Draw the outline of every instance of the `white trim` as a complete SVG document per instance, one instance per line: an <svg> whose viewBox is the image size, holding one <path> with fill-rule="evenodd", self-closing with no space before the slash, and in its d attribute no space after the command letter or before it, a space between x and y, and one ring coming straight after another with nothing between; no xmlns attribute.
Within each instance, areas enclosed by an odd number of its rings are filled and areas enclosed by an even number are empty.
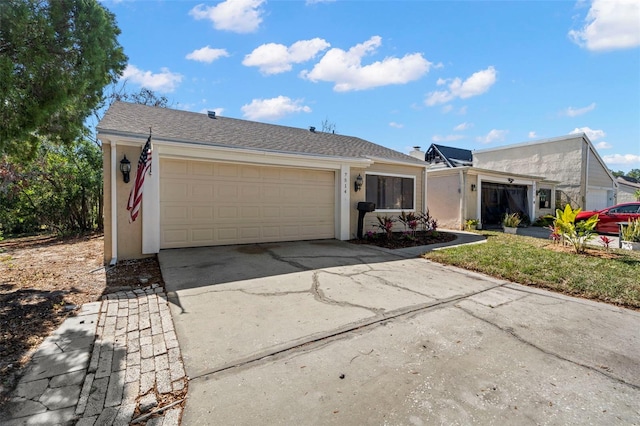
<svg viewBox="0 0 640 426"><path fill-rule="evenodd" d="M244 148L236 148L206 144L174 142L153 138L154 149L165 158L208 160L230 162L241 162L249 164L258 164L282 166L315 167L330 169L340 169L341 164L350 164L356 167L368 168L374 161L370 159L334 156L329 156L314 154L302 154ZM146 141L147 137L117 136L117 144L124 145L140 146L140 140ZM102 137L101 141L105 144L116 143L114 138Z"/></svg>
<svg viewBox="0 0 640 426"><path fill-rule="evenodd" d="M111 193L111 246L112 258L109 265L114 265L117 263L118 253L118 241L117 200L117 185L118 171L116 167L117 161L116 144L114 140L114 143L110 145L111 163L111 173L110 177L111 187L110 189Z"/></svg>
<svg viewBox="0 0 640 426"><path fill-rule="evenodd" d="M409 178L413 180L413 198L412 203L413 207L409 209L378 209L376 205L376 212L398 213L403 211L408 212L416 212L416 183L417 177L414 175L409 175L389 173L370 171L365 171L365 184L366 182L366 176L368 175L385 176L392 177Z"/></svg>
<svg viewBox="0 0 640 426"><path fill-rule="evenodd" d="M351 171L349 165L343 164L340 170L335 172L335 179L337 191L336 204L335 209L336 213L335 224L336 229L335 234L336 239L343 240L348 240L350 237L350 217Z"/></svg>

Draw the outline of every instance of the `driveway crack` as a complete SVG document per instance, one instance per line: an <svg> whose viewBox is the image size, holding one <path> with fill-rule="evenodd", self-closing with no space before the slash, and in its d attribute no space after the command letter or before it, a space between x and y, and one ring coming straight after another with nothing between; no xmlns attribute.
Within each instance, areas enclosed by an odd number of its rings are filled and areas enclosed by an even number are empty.
<svg viewBox="0 0 640 426"><path fill-rule="evenodd" d="M314 271L313 275L312 282L311 292L316 300L321 303L343 307L351 307L364 309L369 311L377 315L381 314L384 310L356 304L344 301L338 301L328 298L320 288L319 275L320 271Z"/></svg>
<svg viewBox="0 0 640 426"><path fill-rule="evenodd" d="M529 341L519 335L510 327L503 327L489 320L479 316L464 308L458 305L455 305L456 307L470 316L494 327L495 328L512 336L518 341L543 353L559 360L567 362L580 367L585 368L608 378L619 383L626 385L636 390L640 390L640 385L628 382L620 378L607 373L607 372L586 364L570 359L559 354L548 350Z"/></svg>

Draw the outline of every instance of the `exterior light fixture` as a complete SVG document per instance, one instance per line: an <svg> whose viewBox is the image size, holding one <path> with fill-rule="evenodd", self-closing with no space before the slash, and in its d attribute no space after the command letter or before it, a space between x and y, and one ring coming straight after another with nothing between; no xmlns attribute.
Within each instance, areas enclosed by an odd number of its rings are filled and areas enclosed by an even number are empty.
<svg viewBox="0 0 640 426"><path fill-rule="evenodd" d="M131 164L130 162L125 155L123 159L120 162L120 171L121 171L123 175L123 179L125 183L129 183L130 179Z"/></svg>
<svg viewBox="0 0 640 426"><path fill-rule="evenodd" d="M363 183L363 179L361 175L359 174L355 180L354 185L355 192L357 192L362 189Z"/></svg>
<svg viewBox="0 0 640 426"><path fill-rule="evenodd" d="M471 184L471 191L474 192L476 191L476 184Z"/></svg>
<svg viewBox="0 0 640 426"><path fill-rule="evenodd" d="M511 185L514 181L514 179L512 178L508 178L508 181Z"/></svg>

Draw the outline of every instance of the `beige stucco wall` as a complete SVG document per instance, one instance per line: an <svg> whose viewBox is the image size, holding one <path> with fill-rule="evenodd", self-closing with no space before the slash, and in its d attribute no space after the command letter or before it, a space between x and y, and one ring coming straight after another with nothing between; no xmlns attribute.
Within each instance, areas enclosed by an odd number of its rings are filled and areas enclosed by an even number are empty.
<svg viewBox="0 0 640 426"><path fill-rule="evenodd" d="M439 228L452 229L461 229L462 225L462 221L460 217L460 171L452 169L444 173L428 173L427 184L427 206L432 217L437 220Z"/></svg>
<svg viewBox="0 0 640 426"><path fill-rule="evenodd" d="M486 151L474 151L473 156L474 167L493 170L539 176L559 182L556 189L566 195L567 200L575 207L584 205L584 200L586 176L586 155L585 144L582 137L577 137L544 143L536 143L528 145L521 145Z"/></svg>
<svg viewBox="0 0 640 426"><path fill-rule="evenodd" d="M118 249L117 258L122 259L130 259L141 258L151 256L142 254L142 206L136 222L129 223L129 213L126 208L129 195L134 182L137 168L137 163L142 147L123 145L116 145L116 152L116 193L116 198L118 229ZM104 193L104 260L107 264L115 256L112 252L112 214L111 177L111 145L103 143L103 171ZM119 161L126 155L131 163L132 169L130 175L130 182L125 185L119 167Z"/></svg>
<svg viewBox="0 0 640 426"><path fill-rule="evenodd" d="M415 177L415 213L421 213L423 204L424 193L423 176L424 167L381 163L377 162L367 169L351 168L351 208L350 221L351 237L355 238L357 234L357 226L358 218L357 203L361 201L365 201L366 191L366 177L365 173L374 173L394 174ZM394 212L375 211L366 214L364 221L363 233L368 231L379 232L377 217L387 215L396 218L401 212ZM361 191L355 193L353 184L358 174L362 175L364 183ZM402 231L404 228L400 222L394 224L394 231Z"/></svg>

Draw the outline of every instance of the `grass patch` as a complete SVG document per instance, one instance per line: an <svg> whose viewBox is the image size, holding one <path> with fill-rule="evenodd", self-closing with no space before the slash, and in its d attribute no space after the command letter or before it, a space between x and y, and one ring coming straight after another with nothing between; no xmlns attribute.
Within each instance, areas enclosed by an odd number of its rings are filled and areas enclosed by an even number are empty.
<svg viewBox="0 0 640 426"><path fill-rule="evenodd" d="M424 257L433 261L483 273L499 278L525 285L548 289L566 294L600 301L640 311L640 253L624 250L613 249L609 251L595 247L589 248L585 254L576 254L569 248L556 245L547 240L488 231L480 231L487 239L486 244L478 244L455 247L426 253Z"/></svg>

